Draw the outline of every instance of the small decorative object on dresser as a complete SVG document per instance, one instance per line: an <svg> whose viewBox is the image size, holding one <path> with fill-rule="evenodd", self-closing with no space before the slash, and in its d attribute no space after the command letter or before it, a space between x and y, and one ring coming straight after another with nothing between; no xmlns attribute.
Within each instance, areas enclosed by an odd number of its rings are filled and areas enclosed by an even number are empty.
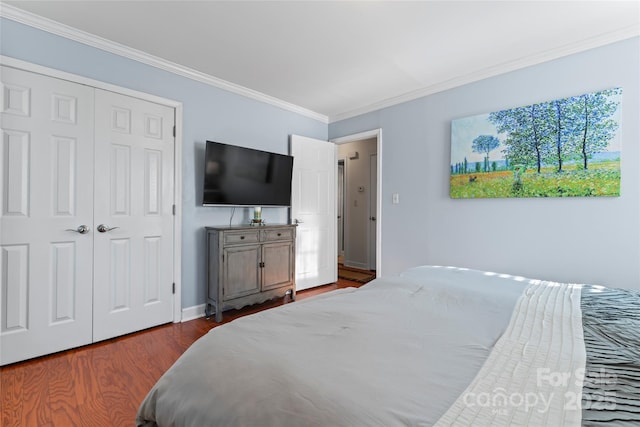
<svg viewBox="0 0 640 427"><path fill-rule="evenodd" d="M254 214L253 219L250 223L250 225L265 225L265 223L262 218L262 209L260 206L256 206L255 208L254 206Z"/></svg>
<svg viewBox="0 0 640 427"><path fill-rule="evenodd" d="M290 295L291 299L295 299L295 247L296 225L265 225L258 228L249 226L219 227L206 227L207 241L208 296L205 313L208 318L215 313L217 323L222 321L222 313L225 309L240 308L247 305L259 303L276 297Z"/></svg>

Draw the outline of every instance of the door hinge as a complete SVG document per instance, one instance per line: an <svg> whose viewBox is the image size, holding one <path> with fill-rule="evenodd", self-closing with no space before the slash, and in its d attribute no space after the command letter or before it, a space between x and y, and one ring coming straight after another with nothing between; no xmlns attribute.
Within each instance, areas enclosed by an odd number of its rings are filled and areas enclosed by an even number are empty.
<svg viewBox="0 0 640 427"><path fill-rule="evenodd" d="M176 214L176 206L174 203L172 206L172 213L174 217Z"/></svg>
<svg viewBox="0 0 640 427"><path fill-rule="evenodd" d="M176 135L176 127L174 124L173 129L173 136L175 139Z"/></svg>
<svg viewBox="0 0 640 427"><path fill-rule="evenodd" d="M175 294L175 283L176 282L172 283L172 294Z"/></svg>

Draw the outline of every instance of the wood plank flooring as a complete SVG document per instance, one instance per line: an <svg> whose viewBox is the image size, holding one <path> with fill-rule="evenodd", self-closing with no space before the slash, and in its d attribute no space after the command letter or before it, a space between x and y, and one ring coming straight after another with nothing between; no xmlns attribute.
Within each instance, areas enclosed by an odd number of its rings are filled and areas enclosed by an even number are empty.
<svg viewBox="0 0 640 427"><path fill-rule="evenodd" d="M81 426L86 427L133 426L138 406L149 390L161 376L192 343L211 329L220 325L213 319L202 318L182 323L165 325L91 345L7 366L0 368L0 425L4 427L18 427ZM280 298L258 305L225 312L223 324L236 318L288 303ZM336 283L299 292L296 299L303 299L332 290L351 286L360 287L360 283L339 279Z"/></svg>

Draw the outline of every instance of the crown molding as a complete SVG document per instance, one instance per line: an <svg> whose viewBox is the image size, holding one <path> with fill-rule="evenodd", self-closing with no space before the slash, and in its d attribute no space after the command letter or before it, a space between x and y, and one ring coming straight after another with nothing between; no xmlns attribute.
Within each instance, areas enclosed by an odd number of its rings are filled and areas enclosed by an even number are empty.
<svg viewBox="0 0 640 427"><path fill-rule="evenodd" d="M640 36L640 25L635 25L553 49L538 54L499 64L442 82L345 112L329 116L324 115L268 95L163 59L54 21L3 3L0 6L0 16L86 45L124 57L221 89L290 111L324 123L333 123L444 91L506 73L627 39Z"/></svg>
<svg viewBox="0 0 640 427"><path fill-rule="evenodd" d="M640 25L634 25L619 30L546 51L539 54L525 57L486 68L433 85L390 98L356 109L335 115L329 116L329 124L399 104L475 82L546 62L624 40L640 36Z"/></svg>
<svg viewBox="0 0 640 427"><path fill-rule="evenodd" d="M8 19L62 37L157 68L224 90L296 113L324 123L328 123L328 117L324 115L259 92L166 60L112 41L37 15L3 3L0 7L0 17Z"/></svg>

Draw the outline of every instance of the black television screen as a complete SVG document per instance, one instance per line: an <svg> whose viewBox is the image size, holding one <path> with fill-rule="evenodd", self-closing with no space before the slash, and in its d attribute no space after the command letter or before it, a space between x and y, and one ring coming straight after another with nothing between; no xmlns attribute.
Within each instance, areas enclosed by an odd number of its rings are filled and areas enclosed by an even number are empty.
<svg viewBox="0 0 640 427"><path fill-rule="evenodd" d="M293 157L290 156L210 141L206 141L203 198L203 205L264 206L290 206L291 200L291 187L293 163Z"/></svg>

